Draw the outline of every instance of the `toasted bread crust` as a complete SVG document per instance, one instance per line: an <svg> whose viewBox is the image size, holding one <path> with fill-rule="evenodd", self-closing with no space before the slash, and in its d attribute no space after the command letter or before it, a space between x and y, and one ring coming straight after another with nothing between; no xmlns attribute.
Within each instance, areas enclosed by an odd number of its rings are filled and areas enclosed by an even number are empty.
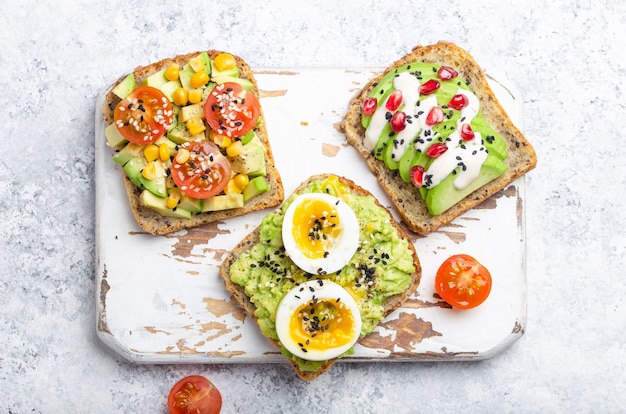
<svg viewBox="0 0 626 414"><path fill-rule="evenodd" d="M224 280L226 288L252 319L257 323L257 318L254 313L256 308L244 291L244 287L231 281L230 267L242 254L246 252L259 241L259 229L258 227L235 246L225 259L219 269L219 274ZM389 297L385 303L384 312L385 317L398 308L414 293L418 286L421 278L421 265L414 246L409 240L408 245L411 250L415 271L412 275L412 283L404 293ZM335 363L336 359L329 360L317 371L301 371L295 361L289 359L290 363L300 378L307 381L316 378L328 370ZM350 180L344 177L339 177L339 180L350 188L352 192L364 196L373 196L370 192L360 187ZM293 192L296 193L307 187L312 181L325 179L328 174L319 174L311 177L299 185ZM408 240L408 236L386 209L376 200L377 205L387 211L390 221L397 230L401 238ZM277 349L281 349L280 341L270 339Z"/></svg>
<svg viewBox="0 0 626 414"><path fill-rule="evenodd" d="M533 148L521 132L511 121L506 112L496 98L481 68L469 53L452 43L446 42L440 42L427 46L417 46L409 53L397 61L373 79L360 91L352 99L342 123L342 128L349 144L359 151L385 191L402 219L412 231L424 235L432 232L484 201L536 166L537 159ZM361 105L373 87L390 71L405 64L418 61L448 66L453 68L467 81L480 102L483 115L488 123L503 137L507 144L508 157L504 161L509 167L501 176L470 194L463 200L440 215L431 216L417 188L410 183L404 182L395 171L389 170L382 161L378 160L363 145L365 130L361 124Z"/></svg>
<svg viewBox="0 0 626 414"><path fill-rule="evenodd" d="M123 171L121 172L133 216L142 229L153 235L163 235L183 229L195 227L217 221L246 214L255 211L275 206L281 203L284 198L283 184L275 164L274 157L269 143L262 107L260 107L260 119L264 120L256 129L257 134L263 143L266 151L266 178L270 186L270 191L261 194L246 202L244 207L235 209L196 214L190 219L167 217L141 205L139 196L141 192L130 180ZM146 66L137 67L133 72L137 83L176 62L182 67L192 58L202 53L199 51L162 60ZM102 112L106 125L113 123L114 109L121 100L110 91L126 77L125 74L112 86L105 98L105 102L102 108ZM250 67L241 57L233 55L239 70L240 77L248 79L254 84L252 91L258 98L259 93L256 81ZM223 52L215 50L208 50L208 55L212 58Z"/></svg>

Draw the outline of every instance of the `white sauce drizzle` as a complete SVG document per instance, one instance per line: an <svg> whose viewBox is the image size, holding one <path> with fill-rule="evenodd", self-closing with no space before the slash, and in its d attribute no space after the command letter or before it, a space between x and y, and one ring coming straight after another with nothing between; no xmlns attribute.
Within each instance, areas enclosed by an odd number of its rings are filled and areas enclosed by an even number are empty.
<svg viewBox="0 0 626 414"><path fill-rule="evenodd" d="M450 137L453 142L460 142L460 145L450 147L446 152L435 159L424 174L426 182L425 188L431 188L437 185L451 173L461 162L463 166L458 170L457 177L454 181L454 187L459 190L464 188L472 182L478 175L482 165L487 157L488 153L482 144L482 138L480 132L475 132L475 137L470 141L463 141L458 131L455 131Z"/></svg>
<svg viewBox="0 0 626 414"><path fill-rule="evenodd" d="M461 126L465 123L469 124L478 113L480 106L478 98L472 93L466 90L459 88L456 93L465 95L468 100L467 105L461 109L460 119L457 122L455 132L449 136L451 143L459 143L454 146L450 145L448 150L433 161L427 170L424 175L428 180L424 188L432 188L437 185L451 173L461 162L464 166L458 170L457 177L454 181L454 187L459 190L463 189L479 176L481 167L487 157L487 152L483 144L481 134L475 130L473 139L469 141L464 141L460 136Z"/></svg>
<svg viewBox="0 0 626 414"><path fill-rule="evenodd" d="M392 153L392 158L398 162L411 141L420 130L421 124L415 117L420 96L419 89L420 84L418 79L414 76L407 72L403 72L394 78L393 83L394 88L402 91L403 101L404 106L403 109L407 116L407 121L405 129L399 132L394 139L395 143Z"/></svg>
<svg viewBox="0 0 626 414"><path fill-rule="evenodd" d="M433 188L455 170L461 162L463 167L458 170L457 177L454 181L455 188L462 189L468 185L479 175L481 167L487 157L487 151L483 144L481 133L474 131L475 137L469 141L464 141L460 135L461 126L465 123L469 124L478 114L480 107L479 99L472 92L459 88L456 93L465 95L469 101L462 110L454 132L448 138L448 150L433 161L425 173L426 181L424 188ZM403 72L394 78L393 87L402 91L403 99L401 108L410 120L406 125L405 129L399 132L395 138L395 145L392 153L394 160L399 161L409 145L416 136L415 147L418 151L424 152L433 140L434 134L431 127L425 124L426 117L432 108L438 105L436 96L432 95L420 101L419 87L420 83L416 77L408 72ZM386 102L379 106L372 116L363 141L364 146L370 151L374 149L387 122L387 111Z"/></svg>

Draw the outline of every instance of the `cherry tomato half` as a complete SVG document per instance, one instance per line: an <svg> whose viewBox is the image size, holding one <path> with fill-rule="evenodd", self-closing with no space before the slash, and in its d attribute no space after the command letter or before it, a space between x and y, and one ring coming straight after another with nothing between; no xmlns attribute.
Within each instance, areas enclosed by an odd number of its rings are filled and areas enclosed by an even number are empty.
<svg viewBox="0 0 626 414"><path fill-rule="evenodd" d="M220 193L227 185L232 173L232 168L230 163L226 157L222 154L216 145L209 141L199 141L187 142L180 146L177 153L172 162L171 172L171 176L177 186L187 195L194 198L205 199ZM185 151L188 157L180 155Z"/></svg>
<svg viewBox="0 0 626 414"><path fill-rule="evenodd" d="M147 144L152 142L163 136L172 124L173 116L172 105L168 98L158 89L148 86L139 86L133 90L130 94L117 105L114 112L114 121L117 128L124 137L129 141L136 144Z"/></svg>
<svg viewBox="0 0 626 414"><path fill-rule="evenodd" d="M168 396L168 408L171 414L217 414L221 411L222 401L221 392L205 377L198 375L193 375L184 378L179 381L172 387Z"/></svg>
<svg viewBox="0 0 626 414"><path fill-rule="evenodd" d="M492 284L492 279L489 270L471 256L463 254L454 255L445 260L436 273L435 284L435 289L442 299L454 307L461 309L469 309L477 306L484 302L490 293Z"/></svg>
<svg viewBox="0 0 626 414"><path fill-rule="evenodd" d="M236 137L243 136L255 126L258 120L260 113L260 106L257 97L251 92L243 88L240 84L232 82L226 82L215 87L208 95L204 108L206 121L212 129L223 135L230 137Z"/></svg>

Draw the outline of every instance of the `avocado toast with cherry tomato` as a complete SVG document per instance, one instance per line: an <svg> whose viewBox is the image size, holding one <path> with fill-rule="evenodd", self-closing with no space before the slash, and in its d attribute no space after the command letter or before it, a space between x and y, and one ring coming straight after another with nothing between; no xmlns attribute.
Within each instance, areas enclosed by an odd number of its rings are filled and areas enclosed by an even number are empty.
<svg viewBox="0 0 626 414"><path fill-rule="evenodd" d="M149 234L161 235L275 206L283 202L284 194L281 178L276 168L267 134L256 81L248 64L242 58L220 51L211 50L182 55L138 68L118 80L107 93L102 111L106 126L107 145L116 150L111 159L120 166L131 209L138 224Z"/></svg>

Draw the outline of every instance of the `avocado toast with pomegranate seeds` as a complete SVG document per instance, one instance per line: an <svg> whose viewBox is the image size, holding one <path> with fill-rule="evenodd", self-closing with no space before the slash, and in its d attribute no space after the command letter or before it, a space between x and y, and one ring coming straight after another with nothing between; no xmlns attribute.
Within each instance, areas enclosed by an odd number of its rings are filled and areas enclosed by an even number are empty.
<svg viewBox="0 0 626 414"><path fill-rule="evenodd" d="M116 150L112 160L120 165L131 211L140 227L152 235L160 235L217 221L278 205L284 198L283 185L275 165L259 100L256 81L248 64L242 58L220 51L211 50L182 55L137 68L131 73L120 78L107 92L102 110L108 146Z"/></svg>
<svg viewBox="0 0 626 414"><path fill-rule="evenodd" d="M420 234L427 234L446 224L491 196L536 166L536 155L530 143L511 121L492 91L482 70L468 52L449 42L440 42L433 45L416 47L369 82L351 101L341 125L347 140L363 157L385 191L404 222L412 230Z"/></svg>

